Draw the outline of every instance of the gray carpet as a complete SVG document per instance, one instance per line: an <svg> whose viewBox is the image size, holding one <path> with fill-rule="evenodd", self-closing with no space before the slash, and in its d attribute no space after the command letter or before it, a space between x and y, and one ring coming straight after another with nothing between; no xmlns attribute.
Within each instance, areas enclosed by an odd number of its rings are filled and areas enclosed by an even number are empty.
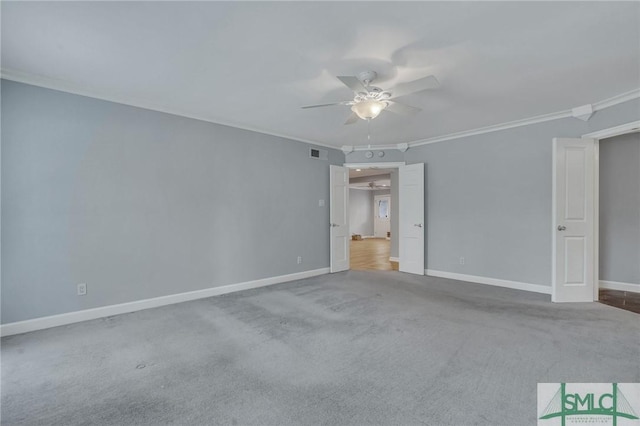
<svg viewBox="0 0 640 426"><path fill-rule="evenodd" d="M469 283L389 272L370 273L352 271L81 323L2 339L2 423L8 425L59 425L98 424L121 425L204 424L259 425L450 425L535 425L537 382L640 382L640 316L601 304L552 304L547 296Z"/></svg>

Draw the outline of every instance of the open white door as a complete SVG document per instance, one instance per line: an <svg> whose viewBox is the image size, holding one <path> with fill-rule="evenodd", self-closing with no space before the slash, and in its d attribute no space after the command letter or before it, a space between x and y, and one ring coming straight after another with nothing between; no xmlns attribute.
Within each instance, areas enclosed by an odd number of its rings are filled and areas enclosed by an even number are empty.
<svg viewBox="0 0 640 426"><path fill-rule="evenodd" d="M552 302L590 302L594 300L594 289L595 281L593 264L594 248L594 151L595 141L591 139L579 139L557 138L553 141L553 243Z"/></svg>
<svg viewBox="0 0 640 426"><path fill-rule="evenodd" d="M334 165L330 165L330 273L343 271L349 269L349 231L348 216L349 194L349 175L348 168Z"/></svg>
<svg viewBox="0 0 640 426"><path fill-rule="evenodd" d="M399 167L399 271L424 275L424 163L419 163Z"/></svg>

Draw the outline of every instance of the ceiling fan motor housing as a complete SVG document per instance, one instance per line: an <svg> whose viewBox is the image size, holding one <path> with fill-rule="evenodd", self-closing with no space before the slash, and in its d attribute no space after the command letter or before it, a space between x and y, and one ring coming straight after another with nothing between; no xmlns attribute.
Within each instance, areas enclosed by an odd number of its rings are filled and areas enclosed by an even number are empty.
<svg viewBox="0 0 640 426"><path fill-rule="evenodd" d="M365 86L369 84L374 81L377 77L377 73L374 71L364 71L360 73L359 73L357 77L361 82L365 84Z"/></svg>

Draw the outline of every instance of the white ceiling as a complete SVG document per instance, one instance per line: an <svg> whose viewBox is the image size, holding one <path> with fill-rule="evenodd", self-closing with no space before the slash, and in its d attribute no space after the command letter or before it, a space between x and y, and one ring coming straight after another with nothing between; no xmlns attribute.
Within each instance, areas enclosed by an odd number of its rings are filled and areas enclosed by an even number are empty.
<svg viewBox="0 0 640 426"><path fill-rule="evenodd" d="M448 2L250 2L2 2L2 66L4 76L105 98L334 146L403 143L528 118L603 100L640 87L640 2L593 2ZM424 109L417 117L402 117L386 112L371 122L372 139L368 142L366 122L343 126L349 112L346 106L301 110L300 106L349 99L353 94L333 76L353 75L369 68L382 75L377 84L383 88L434 73L443 85L440 89L403 97L404 102Z"/></svg>

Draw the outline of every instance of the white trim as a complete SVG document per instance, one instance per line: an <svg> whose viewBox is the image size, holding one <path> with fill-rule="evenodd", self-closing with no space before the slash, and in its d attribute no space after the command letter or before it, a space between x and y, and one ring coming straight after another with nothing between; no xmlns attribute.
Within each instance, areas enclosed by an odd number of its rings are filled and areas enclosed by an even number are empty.
<svg viewBox="0 0 640 426"><path fill-rule="evenodd" d="M610 281L600 280L599 283L600 288L610 289L615 290L631 292L640 293L640 284Z"/></svg>
<svg viewBox="0 0 640 426"><path fill-rule="evenodd" d="M397 143L397 148L400 152L404 152L403 153L407 151L409 147L408 143L400 143L398 145Z"/></svg>
<svg viewBox="0 0 640 426"><path fill-rule="evenodd" d="M581 120L586 122L591 118L595 111L594 110L593 105L589 104L586 104L572 109L572 115L573 117Z"/></svg>
<svg viewBox="0 0 640 426"><path fill-rule="evenodd" d="M573 116L573 109L561 111L509 122L494 125L446 135L409 142L409 146L413 147L455 139L513 128L571 117ZM594 111L599 111L640 97L640 88L638 88L592 104ZM589 135L584 137L598 138L598 137ZM375 146L371 149L378 149Z"/></svg>
<svg viewBox="0 0 640 426"><path fill-rule="evenodd" d="M551 286L519 282L486 277L462 274L429 269L425 269L425 275L436 277L452 279L456 280L476 283L508 288L546 294L551 294Z"/></svg>
<svg viewBox="0 0 640 426"><path fill-rule="evenodd" d="M594 281L593 296L593 301L599 301L599 239L599 202L600 204L599 195L600 170L599 159L599 139L592 138L594 139L594 182L593 180L594 188L594 207L593 216L594 220L593 227L593 248L594 254L592 262L593 276Z"/></svg>
<svg viewBox="0 0 640 426"><path fill-rule="evenodd" d="M605 129L586 134L581 137L588 138L601 139L618 136L624 134L632 132L636 130L640 129L640 120L635 121L610 128Z"/></svg>
<svg viewBox="0 0 640 426"><path fill-rule="evenodd" d="M319 269L306 271L216 287L147 299L95 308L11 323L0 325L0 336L6 336L18 334L90 320L178 303L200 299L245 290L257 288L290 281L299 280L329 273L329 268L321 268Z"/></svg>
<svg viewBox="0 0 640 426"><path fill-rule="evenodd" d="M609 281L599 281L599 213L600 209L599 190L600 174L599 151L599 140L634 132L640 129L640 120L636 120L631 122L589 133L582 136L584 138L590 138L595 139L594 162L594 256L592 262L594 274L594 281L599 284L594 286L594 301L599 300L599 287L604 283ZM620 96L603 102L609 106L613 99L625 101L633 98L632 95L640 93L640 88L636 91L629 92ZM553 190L555 191L555 185Z"/></svg>
<svg viewBox="0 0 640 426"><path fill-rule="evenodd" d="M566 110L525 119L513 121L465 131L445 135L416 141L408 143L410 147L415 147L449 140L456 139L503 130L560 119L565 118L572 117L572 113L571 110Z"/></svg>
<svg viewBox="0 0 640 426"><path fill-rule="evenodd" d="M405 162L378 162L374 163L344 163L343 166L351 169L360 168L397 168L406 164Z"/></svg>
<svg viewBox="0 0 640 426"><path fill-rule="evenodd" d="M91 89L77 84L42 76L37 76L2 68L0 72L0 77L7 80L64 92L125 105L169 114L249 131L287 139L294 141L328 148L340 151L340 147L316 141L236 123L210 116L190 112L171 106L161 104L151 100L137 98L127 95Z"/></svg>
<svg viewBox="0 0 640 426"><path fill-rule="evenodd" d="M0 77L4 79L22 83L70 93L161 112L237 128L333 149L340 150L341 147L307 139L239 124L212 117L195 114L183 111L177 108L159 104L153 101L136 98L122 94L118 95L111 92L104 92L61 80L48 77L30 74L14 70L2 68L0 72ZM408 144L408 148L502 130L564 118L572 117L572 109L566 110L484 127L440 136L401 143L381 145L367 145L353 146L353 151L384 150L402 150L404 144ZM605 109L640 97L640 88L638 88L592 104L594 111Z"/></svg>
<svg viewBox="0 0 640 426"><path fill-rule="evenodd" d="M598 111L604 109L638 98L640 98L640 88L632 90L628 92L623 93L601 101L593 103L594 111Z"/></svg>
<svg viewBox="0 0 640 426"><path fill-rule="evenodd" d="M556 158L557 154L556 139L558 138L552 138L552 157L551 161L552 167L552 190L551 197L552 195L551 228L552 236L551 243L552 247L551 248L552 267L551 276L551 293L553 296L553 288L555 284L557 269L557 243L556 218L557 206L556 195L557 181Z"/></svg>
<svg viewBox="0 0 640 426"><path fill-rule="evenodd" d="M365 151L394 150L398 150L398 144L386 144L384 145L361 145L355 146L353 147L353 151Z"/></svg>
<svg viewBox="0 0 640 426"><path fill-rule="evenodd" d="M392 262L400 263L399 262L399 257L389 257L389 261Z"/></svg>

